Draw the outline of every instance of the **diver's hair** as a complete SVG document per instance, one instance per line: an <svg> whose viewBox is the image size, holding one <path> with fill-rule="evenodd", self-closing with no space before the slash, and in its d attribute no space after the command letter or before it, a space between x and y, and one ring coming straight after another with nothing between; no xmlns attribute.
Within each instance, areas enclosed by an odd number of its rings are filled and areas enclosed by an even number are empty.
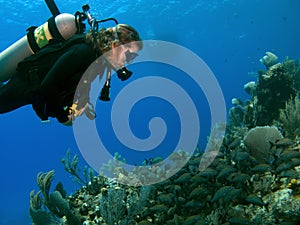
<svg viewBox="0 0 300 225"><path fill-rule="evenodd" d="M116 36L114 31L113 28L105 28L99 29L101 30L97 32L93 31L89 31L86 35L86 42L90 45L96 50L99 50L99 47L102 52L106 52L110 50L111 50L111 44L120 40L121 44L126 44L132 42L136 42L140 51L143 47L143 44L141 39L138 33L132 26L125 24L118 24L116 27L117 37L114 36Z"/></svg>
<svg viewBox="0 0 300 225"><path fill-rule="evenodd" d="M143 47L143 44L141 39L137 31L131 26L127 24L118 24L116 27L116 29L118 37L119 38L121 43L124 44L136 41L139 49L140 51Z"/></svg>

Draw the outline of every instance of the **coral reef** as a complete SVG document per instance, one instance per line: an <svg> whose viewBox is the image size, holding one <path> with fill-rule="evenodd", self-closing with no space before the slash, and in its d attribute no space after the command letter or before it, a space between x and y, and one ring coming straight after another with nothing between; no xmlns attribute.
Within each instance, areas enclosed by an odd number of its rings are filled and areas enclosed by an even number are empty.
<svg viewBox="0 0 300 225"><path fill-rule="evenodd" d="M103 224L111 225L116 224L208 224L280 224L287 223L296 225L300 218L299 208L300 204L300 142L283 142L272 145L273 154L277 156L273 163L259 163L246 149L242 140L237 144L232 144L228 154L224 154L227 150L225 144L211 165L201 172L196 172L203 153L198 152L193 155L185 166L176 174L163 182L153 185L136 187L121 185L116 178L110 179L100 176L95 177L93 186L90 182L75 193L67 197L69 208L80 219L80 223L92 225ZM68 217L63 210L60 210L60 220L58 224L70 224ZM296 159L294 165L278 169L292 159ZM121 178L128 176L132 178L133 174L122 174ZM52 211L47 214L53 215ZM96 188L95 192L90 190Z"/></svg>
<svg viewBox="0 0 300 225"><path fill-rule="evenodd" d="M271 66L265 71L258 71L258 77L257 81L251 81L244 85L245 91L250 95L251 99L246 101L242 107L244 114L240 123L248 127L263 126L273 124L275 119L277 120L281 110L285 108L287 102L295 98L300 89L299 79L300 75L300 70L299 61L287 59L284 61ZM234 117L234 115L230 115L230 119Z"/></svg>
<svg viewBox="0 0 300 225"><path fill-rule="evenodd" d="M152 170L145 170L141 166L129 172L124 171L118 163L108 163L105 168L113 174L115 178L107 178L100 175L95 176L91 170L85 168L81 177L78 165L78 156L71 158L69 151L63 161L65 170L73 176L75 180L84 186L68 197L59 182L54 191L50 194L50 186L54 178L54 172L40 173L37 180L40 190L37 194L31 193L30 212L34 224L53 225L57 224L68 225L72 224L95 225L99 224L108 225L149 225L153 224L162 225L274 225L297 225L300 221L300 140L298 128L299 106L299 101L297 97L299 90L294 84L299 77L299 64L292 60L287 61L273 65L269 64L267 71L261 72L257 82L249 84L247 88L251 100L243 101L237 98L233 99L233 107L230 111L230 123L226 128L226 132L223 142L219 146L220 138L214 130L208 138L210 146L208 154L197 149L193 155L181 150L172 154L170 163L187 162L176 174L158 183L144 186L145 180L150 180L155 176L165 176L169 171L168 164L161 168L161 158L146 160L144 166ZM212 157L209 164L199 164L203 160ZM125 162L120 155L116 153L115 160ZM133 186L125 186L124 182L129 183ZM144 174L137 177L137 173Z"/></svg>

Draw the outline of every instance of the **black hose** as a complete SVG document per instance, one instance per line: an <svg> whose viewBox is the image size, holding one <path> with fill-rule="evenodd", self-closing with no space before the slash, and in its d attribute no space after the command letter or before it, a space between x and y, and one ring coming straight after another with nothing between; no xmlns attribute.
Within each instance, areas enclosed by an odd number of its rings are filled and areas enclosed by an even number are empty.
<svg viewBox="0 0 300 225"><path fill-rule="evenodd" d="M59 15L60 13L59 9L58 9L56 4L55 4L54 0L45 0L46 3L52 15L55 16Z"/></svg>
<svg viewBox="0 0 300 225"><path fill-rule="evenodd" d="M113 22L114 20L115 24L118 24L118 21L114 18L106 18L108 19L99 20L96 22L100 23L112 20Z"/></svg>

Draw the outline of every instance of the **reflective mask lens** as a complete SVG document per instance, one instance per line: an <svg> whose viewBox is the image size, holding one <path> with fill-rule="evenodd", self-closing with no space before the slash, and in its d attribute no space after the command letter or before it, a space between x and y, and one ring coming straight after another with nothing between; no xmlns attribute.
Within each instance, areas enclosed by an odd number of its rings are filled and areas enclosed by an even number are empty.
<svg viewBox="0 0 300 225"><path fill-rule="evenodd" d="M127 63L131 63L138 55L137 53L133 53L128 50L125 52L126 61Z"/></svg>

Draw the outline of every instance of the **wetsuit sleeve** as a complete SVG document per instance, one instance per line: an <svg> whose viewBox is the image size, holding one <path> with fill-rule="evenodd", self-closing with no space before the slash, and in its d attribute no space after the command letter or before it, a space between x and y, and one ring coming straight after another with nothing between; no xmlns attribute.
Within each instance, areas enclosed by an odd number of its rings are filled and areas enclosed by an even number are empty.
<svg viewBox="0 0 300 225"><path fill-rule="evenodd" d="M66 82L71 79L74 74L78 74L78 72L84 73L87 68L93 61L95 56L93 52L89 46L85 44L78 44L73 46L65 53L58 59L48 72L41 83L40 92L41 96L43 96L47 104L51 109L57 119L61 123L68 121L67 113L64 109L63 103L59 97L60 90L61 90L66 86Z"/></svg>

